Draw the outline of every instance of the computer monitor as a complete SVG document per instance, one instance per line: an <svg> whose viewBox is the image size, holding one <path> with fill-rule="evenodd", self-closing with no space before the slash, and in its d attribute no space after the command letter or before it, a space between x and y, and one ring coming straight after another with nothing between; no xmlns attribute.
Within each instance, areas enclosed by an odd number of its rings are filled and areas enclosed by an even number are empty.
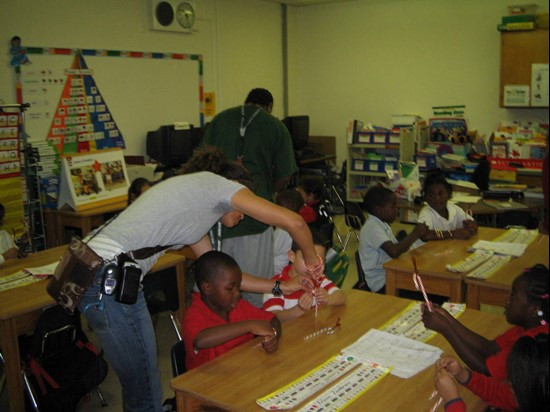
<svg viewBox="0 0 550 412"><path fill-rule="evenodd" d="M146 144L146 151L148 156L163 165L170 167L179 167L189 159L202 138L204 132L204 128L196 128L192 127L189 129L179 130L175 130L174 126L170 125L166 126L161 126L158 130L147 133Z"/></svg>
<svg viewBox="0 0 550 412"><path fill-rule="evenodd" d="M301 150L307 147L308 143L309 133L309 116L305 115L299 116L290 116L283 119L283 122L289 131L293 142L293 146L294 150Z"/></svg>

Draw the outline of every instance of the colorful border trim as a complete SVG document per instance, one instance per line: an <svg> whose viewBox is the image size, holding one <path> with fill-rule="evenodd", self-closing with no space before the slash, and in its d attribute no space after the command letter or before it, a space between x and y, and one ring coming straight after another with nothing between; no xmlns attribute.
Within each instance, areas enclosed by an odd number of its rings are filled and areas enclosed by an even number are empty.
<svg viewBox="0 0 550 412"><path fill-rule="evenodd" d="M199 89L199 105L200 127L204 126L205 122L204 115L204 105L203 68L203 55L197 54L150 52L119 50L97 49L60 48L50 47L26 47L27 54L46 55L75 55L80 53L84 56L115 57L140 58L161 59L187 60L198 61Z"/></svg>

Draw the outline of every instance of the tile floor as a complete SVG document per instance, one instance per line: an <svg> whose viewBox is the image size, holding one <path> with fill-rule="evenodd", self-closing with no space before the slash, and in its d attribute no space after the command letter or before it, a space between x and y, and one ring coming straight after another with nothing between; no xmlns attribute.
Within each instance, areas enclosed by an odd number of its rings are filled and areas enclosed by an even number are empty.
<svg viewBox="0 0 550 412"><path fill-rule="evenodd" d="M161 313L156 326L160 374L163 385L164 398L173 397L173 392L170 388L169 383L172 377L170 355L170 350L172 346L178 339L171 322L168 313ZM81 407L80 411L84 412L103 411L122 411L122 402L120 385L116 376L111 370L107 377L101 385L101 390L108 404L105 409L100 406L99 398L95 395ZM350 265L348 273L343 285L342 290L350 290L357 280L357 274L354 256L358 243L357 238L352 234L346 250L349 257ZM348 231L344 221L343 215L337 215L335 219L336 226L343 239L345 239ZM6 395L6 389L1 393L0 402L0 411L8 411L8 406ZM410 231L412 226L397 223L391 226L395 233L402 229ZM95 343L95 337L92 331L85 330L91 340Z"/></svg>

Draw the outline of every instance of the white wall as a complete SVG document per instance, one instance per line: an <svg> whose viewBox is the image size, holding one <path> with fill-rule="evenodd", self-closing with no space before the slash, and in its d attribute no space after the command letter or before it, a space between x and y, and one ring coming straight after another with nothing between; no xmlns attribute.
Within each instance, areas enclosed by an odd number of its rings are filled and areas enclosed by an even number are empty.
<svg viewBox="0 0 550 412"><path fill-rule="evenodd" d="M310 114L311 135L337 135L337 151L339 164L346 158L345 128L350 119L357 119L383 126L391 126L391 114L414 113L429 119L432 106L455 104L467 105L468 127L489 135L503 119L529 119L548 122L548 110L524 109L508 110L499 108L499 80L500 38L496 26L507 11L506 6L519 3L514 0L358 0L349 2L321 5L302 8L289 7L289 115ZM548 1L534 0L527 3L538 3L539 11L548 9Z"/></svg>
<svg viewBox="0 0 550 412"><path fill-rule="evenodd" d="M255 0L196 0L197 10L196 32L191 34L151 31L151 8L149 0L0 0L0 36L4 45L4 52L0 53L0 103L15 103L15 77L10 63L9 40L15 35L22 37L22 46L101 49L202 54L204 59L204 91L216 93L218 110L241 104L252 87L264 87L270 89L275 98L274 114L282 117L282 37L281 10L278 4ZM146 131L155 129L162 124L159 120L131 110L131 103L126 109L122 107L112 114L121 129L127 144L126 154L144 154L144 139ZM167 79L147 77L142 81L152 88L155 83L164 85ZM144 133L124 133L125 122ZM99 84L97 84L103 95L109 92ZM92 69L93 61L90 57L87 62Z"/></svg>

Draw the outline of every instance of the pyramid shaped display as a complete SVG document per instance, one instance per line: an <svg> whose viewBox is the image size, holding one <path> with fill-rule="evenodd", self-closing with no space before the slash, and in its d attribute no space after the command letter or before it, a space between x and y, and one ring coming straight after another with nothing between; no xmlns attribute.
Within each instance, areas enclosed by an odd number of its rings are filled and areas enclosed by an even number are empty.
<svg viewBox="0 0 550 412"><path fill-rule="evenodd" d="M125 148L124 140L118 128L93 79L93 71L88 68L82 55L76 54L71 69L66 71L68 75L62 94L47 137L48 141L59 149L59 154L66 154L87 152L116 147Z"/></svg>

